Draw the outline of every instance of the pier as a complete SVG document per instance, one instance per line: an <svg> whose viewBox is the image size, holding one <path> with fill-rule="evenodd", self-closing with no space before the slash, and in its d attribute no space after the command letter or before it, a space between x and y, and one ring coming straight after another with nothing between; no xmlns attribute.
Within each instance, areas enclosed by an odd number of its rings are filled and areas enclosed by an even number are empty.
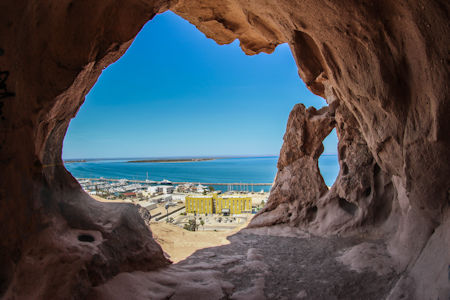
<svg viewBox="0 0 450 300"><path fill-rule="evenodd" d="M222 186L239 186L243 185L254 186L270 186L273 184L271 183L218 183L196 182L172 182L171 180L170 184L179 185L192 183L190 184L199 184L207 186L211 185ZM162 182L160 181L150 181L144 180L122 179L100 178L76 178L79 180L101 181L117 182L125 180L128 182L132 183L153 184L159 184Z"/></svg>

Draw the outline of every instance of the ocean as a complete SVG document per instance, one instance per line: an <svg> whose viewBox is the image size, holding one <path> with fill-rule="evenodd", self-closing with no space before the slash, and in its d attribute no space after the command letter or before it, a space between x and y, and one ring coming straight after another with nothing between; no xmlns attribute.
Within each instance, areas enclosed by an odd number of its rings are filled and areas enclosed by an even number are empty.
<svg viewBox="0 0 450 300"><path fill-rule="evenodd" d="M65 164L67 170L76 178L113 178L118 179L122 178L139 180L143 180L147 179L147 173L149 180L159 181L165 179L178 182L204 182L227 183L272 183L275 177L277 170L276 166L278 158L276 155L269 157L250 157L230 158L193 162L161 163L129 163L127 161L136 159L118 159L86 160L86 162L73 162ZM339 171L339 167L336 155L322 155L319 159L319 167L326 184L330 187L334 182ZM255 186L253 190L258 191L263 190L268 191L271 186ZM215 189L226 191L228 186L214 186ZM239 186L233 188L239 190Z"/></svg>

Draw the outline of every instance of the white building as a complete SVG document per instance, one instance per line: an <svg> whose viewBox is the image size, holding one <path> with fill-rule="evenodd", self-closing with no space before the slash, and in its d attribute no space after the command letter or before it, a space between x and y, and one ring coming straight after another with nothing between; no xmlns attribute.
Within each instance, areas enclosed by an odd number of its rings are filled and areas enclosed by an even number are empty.
<svg viewBox="0 0 450 300"><path fill-rule="evenodd" d="M151 196L155 195L161 192L160 191L160 190L158 186L150 186L148 187L146 192L143 192L144 195Z"/></svg>
<svg viewBox="0 0 450 300"><path fill-rule="evenodd" d="M186 195L182 194L173 194L172 197L172 201L179 202L177 201L181 201L184 202L185 200Z"/></svg>
<svg viewBox="0 0 450 300"><path fill-rule="evenodd" d="M152 196L160 194L171 194L175 191L175 187L171 185L159 185L155 186L149 186L146 191L143 191L142 194L146 196Z"/></svg>
<svg viewBox="0 0 450 300"><path fill-rule="evenodd" d="M203 185L199 184L196 188L196 192L200 193L204 193L202 192L206 191L206 189L207 187Z"/></svg>
<svg viewBox="0 0 450 300"><path fill-rule="evenodd" d="M159 186L161 189L163 194L171 194L175 191L175 187L171 185L163 185Z"/></svg>

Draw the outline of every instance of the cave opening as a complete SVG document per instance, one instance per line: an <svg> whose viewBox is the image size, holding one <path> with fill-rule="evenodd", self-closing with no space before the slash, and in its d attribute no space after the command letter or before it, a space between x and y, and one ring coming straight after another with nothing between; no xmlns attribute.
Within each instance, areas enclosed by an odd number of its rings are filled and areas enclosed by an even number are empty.
<svg viewBox="0 0 450 300"><path fill-rule="evenodd" d="M328 105L324 99L311 93L298 75L297 67L288 44L280 44L272 54L262 53L250 56L243 52L237 40L227 45L218 45L214 40L209 39L194 26L174 13L168 11L155 17L142 28L125 54L117 61L106 68L90 91L75 118L71 121L64 140L63 159L72 160L87 158L117 158L231 156L259 156L278 155L289 112L299 102L318 108ZM143 178L147 172L141 172L137 178Z"/></svg>
<svg viewBox="0 0 450 300"><path fill-rule="evenodd" d="M193 193L207 193L220 190L224 193L232 191L248 192L256 203L247 210L255 211L262 208L267 201L270 186L253 186L259 183L272 183L276 172L276 164L288 115L293 106L299 102L318 109L327 105L324 99L311 93L300 78L290 48L285 44L279 45L273 53L248 56L240 48L237 40L229 45L217 45L215 41L208 39L191 24L170 11L155 17L142 28L125 54L116 62L105 69L87 96L77 115L71 122L64 140L63 155L65 166L93 198L102 202L133 203L151 211L143 214L153 222L168 222L189 230L205 230L205 223L212 222L216 227L206 225L207 231L230 225L242 227L248 220L220 216L212 220L212 212L208 211L205 216L192 215L182 208L186 195L174 187L158 187L166 182L232 182L240 185L207 185L203 191L187 190ZM324 140L325 152L318 161L327 186L332 186L336 171L333 167L337 138L335 130ZM310 210L311 221L317 211L316 207ZM206 161L193 162L181 161L194 158ZM101 178L119 180L114 182L96 180ZM215 163L208 158L222 158ZM163 207L166 200L173 206ZM159 239L162 244L169 234ZM151 231L159 233L155 224ZM192 218L198 225L192 227ZM212 169L221 174L211 174ZM262 197L255 192L264 192Z"/></svg>
<svg viewBox="0 0 450 300"><path fill-rule="evenodd" d="M88 234L81 234L78 236L78 240L81 242L84 242L91 243L95 241L95 239L92 235Z"/></svg>

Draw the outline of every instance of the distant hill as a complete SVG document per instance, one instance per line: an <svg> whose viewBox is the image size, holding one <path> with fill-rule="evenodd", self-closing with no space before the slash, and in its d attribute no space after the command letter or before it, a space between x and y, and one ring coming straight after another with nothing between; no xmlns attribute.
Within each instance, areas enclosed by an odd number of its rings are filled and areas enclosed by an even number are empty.
<svg viewBox="0 0 450 300"><path fill-rule="evenodd" d="M214 160L217 158L194 158L190 159L158 159L140 160L136 160L126 161L129 163L171 163L188 162L192 162L205 161Z"/></svg>
<svg viewBox="0 0 450 300"><path fill-rule="evenodd" d="M79 163L86 162L86 160L64 160L64 163Z"/></svg>

